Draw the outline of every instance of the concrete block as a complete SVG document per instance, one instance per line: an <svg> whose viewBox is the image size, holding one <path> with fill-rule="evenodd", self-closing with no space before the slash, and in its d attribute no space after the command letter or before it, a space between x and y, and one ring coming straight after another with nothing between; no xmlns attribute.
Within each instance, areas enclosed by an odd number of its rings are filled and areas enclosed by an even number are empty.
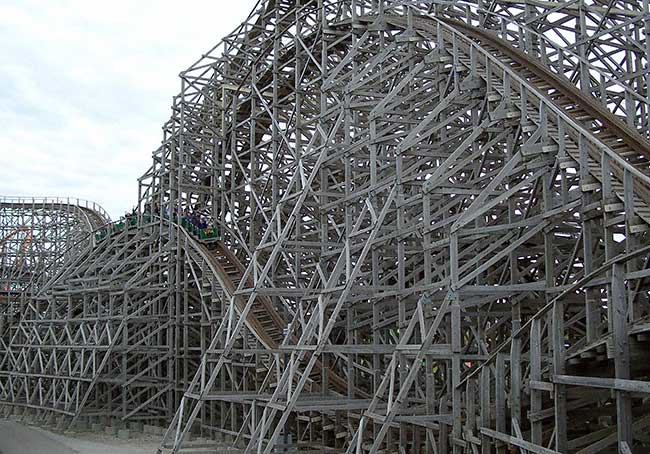
<svg viewBox="0 0 650 454"><path fill-rule="evenodd" d="M117 433L119 439L124 440L129 440L130 436L130 431L127 429L119 429Z"/></svg>
<svg viewBox="0 0 650 454"><path fill-rule="evenodd" d="M67 418L62 416L57 419L56 428L59 430L64 430L68 428L69 422Z"/></svg>
<svg viewBox="0 0 650 454"><path fill-rule="evenodd" d="M126 425L124 421L120 419L115 419L110 422L110 425L119 429L127 428L126 427Z"/></svg>
<svg viewBox="0 0 650 454"><path fill-rule="evenodd" d="M143 431L145 434L152 435L161 435L159 428L159 426L151 425L144 425L143 427Z"/></svg>
<svg viewBox="0 0 650 454"><path fill-rule="evenodd" d="M51 418L47 418L43 423L43 427L50 428L56 427L57 423L55 419Z"/></svg>
<svg viewBox="0 0 650 454"><path fill-rule="evenodd" d="M75 422L73 430L74 429L75 431L82 432L87 431L89 427L87 421L79 419Z"/></svg>
<svg viewBox="0 0 650 454"><path fill-rule="evenodd" d="M134 432L143 432L143 423L139 422L131 422L129 425L129 429Z"/></svg>
<svg viewBox="0 0 650 454"><path fill-rule="evenodd" d="M104 430L107 435L110 435L115 436L117 433L118 428L111 426L106 426Z"/></svg>

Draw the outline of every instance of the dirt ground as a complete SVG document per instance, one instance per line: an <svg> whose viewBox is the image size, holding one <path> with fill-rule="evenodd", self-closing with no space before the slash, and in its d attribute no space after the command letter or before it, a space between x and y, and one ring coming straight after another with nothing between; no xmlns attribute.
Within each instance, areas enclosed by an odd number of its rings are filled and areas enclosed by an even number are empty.
<svg viewBox="0 0 650 454"><path fill-rule="evenodd" d="M0 454L154 454L159 446L159 438L149 435L139 434L136 438L126 441L106 434L89 432L77 434L73 437L51 432L38 427L27 426L10 420L0 420Z"/></svg>

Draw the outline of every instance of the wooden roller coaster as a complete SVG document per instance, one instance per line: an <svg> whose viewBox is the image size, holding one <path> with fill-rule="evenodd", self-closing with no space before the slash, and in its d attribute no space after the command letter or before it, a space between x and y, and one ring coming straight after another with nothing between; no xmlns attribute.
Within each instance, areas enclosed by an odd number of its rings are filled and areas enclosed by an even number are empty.
<svg viewBox="0 0 650 454"><path fill-rule="evenodd" d="M181 86L151 166L139 180L139 207L129 218L110 225L101 208L77 203L55 209L48 202L0 201L0 237L13 247L2 248L3 283L11 281L4 263L51 263L30 285L13 285L0 325L0 408L7 414L60 426L145 424L149 431L163 434L158 453L305 452L360 454L644 453L650 448L650 282L650 46L650 1L489 1L261 0L243 24L181 75ZM192 213L213 232L203 236L181 213ZM35 233L16 242L22 227Z"/></svg>

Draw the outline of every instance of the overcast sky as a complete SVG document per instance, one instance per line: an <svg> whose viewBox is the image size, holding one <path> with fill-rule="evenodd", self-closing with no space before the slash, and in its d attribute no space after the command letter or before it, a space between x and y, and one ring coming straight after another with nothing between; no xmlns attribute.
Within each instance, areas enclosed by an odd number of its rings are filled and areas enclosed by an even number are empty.
<svg viewBox="0 0 650 454"><path fill-rule="evenodd" d="M0 0L0 195L70 196L97 201L116 219L135 204L137 197L137 180L151 164L151 155L162 139L161 125L170 117L171 97L181 90L178 75L245 19L255 4L256 0L200 0L186 1L100 0L40 1Z"/></svg>

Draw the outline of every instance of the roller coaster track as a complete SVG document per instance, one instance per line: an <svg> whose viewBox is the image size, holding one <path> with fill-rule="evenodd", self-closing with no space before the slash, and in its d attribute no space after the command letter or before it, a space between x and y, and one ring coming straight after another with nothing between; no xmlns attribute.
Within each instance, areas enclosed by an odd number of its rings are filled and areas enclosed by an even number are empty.
<svg viewBox="0 0 650 454"><path fill-rule="evenodd" d="M419 30L432 34L436 32L436 20L446 24L449 29L474 40L487 52L489 52L512 72L530 84L533 94L557 107L558 111L572 119L592 139L590 143L588 167L589 171L601 184L603 179L601 152L596 148L605 148L613 159L612 170L616 178L612 183L612 187L617 196L623 201L623 181L625 168L639 177L634 186L634 211L646 224L650 224L650 142L635 130L627 125L601 104L583 92L566 79L555 74L541 63L497 36L492 32L473 27L453 19L433 19L426 17L416 17L413 25ZM579 137L571 131L567 131L575 142L566 146L567 152L576 162L580 162ZM557 128L549 128L547 132L558 144L561 139ZM458 59L468 67L472 64L470 54L466 53ZM389 18L388 22L405 27L407 22L402 18ZM479 73L487 80L487 71L485 67L478 67ZM530 114L531 118L539 120L538 116Z"/></svg>
<svg viewBox="0 0 650 454"><path fill-rule="evenodd" d="M21 244L16 261L12 266L17 269L21 268L24 262L26 253L32 240L32 230L26 227L18 227L11 232L0 239L0 247L1 245L0 253L2 256L2 262L1 262L3 274L5 273L6 243L9 239L21 232L26 232L25 236ZM9 280L4 285L2 291L5 292L9 291Z"/></svg>
<svg viewBox="0 0 650 454"><path fill-rule="evenodd" d="M593 98L579 89L568 80L553 73L543 64L498 37L492 32L469 26L457 20L443 19L444 22L480 43L484 49L489 51L502 62L508 65L514 72L533 84L539 94L544 97L571 116L578 123L593 131L594 142L600 141L624 160L646 175L650 175L650 142ZM641 191L637 191L646 203L650 203L650 195L646 186ZM640 214L648 221L650 212L643 210Z"/></svg>
<svg viewBox="0 0 650 454"><path fill-rule="evenodd" d="M439 19L419 16L412 19L413 29L429 38L435 37L440 27L448 39L458 45L458 60L453 63L471 69L486 82L493 76L485 60L477 62L472 54L476 48L493 59L496 66L504 68L505 73L523 81L521 86L513 87L514 93L497 92L517 109L516 101L525 97L536 99L548 106L550 124L544 131L556 144L563 143L567 155L582 166L602 185L610 184L613 191L621 201L626 201L626 175L635 177L632 193L633 210L646 224L650 223L648 163L650 155L650 146L646 139L585 93L535 60L489 32L482 31L451 19ZM241 313L245 305L235 296L235 290L241 282L244 268L223 244L201 245L192 245L210 262L210 267L219 280L229 299L233 300ZM277 348L282 338L283 317L274 312L272 303L264 297L257 297L245 322L268 349ZM255 440L269 440L264 452L271 451L279 433L279 428L268 438L276 411L272 410L253 436ZM400 405L395 405L385 416L381 415L382 430L379 437L375 438L371 453L379 451L386 429L393 424ZM410 25L405 17L385 15L386 22L398 28L407 29ZM525 105L520 113L537 124L542 123L539 112L535 112ZM174 429L184 435L188 429L175 419L165 438ZM278 428L287 421L287 415L293 410L293 402L285 406ZM614 180L609 182L604 174L607 170L603 156L607 157ZM360 446L353 440L347 451L361 453ZM173 452L178 452L183 440L183 435L174 443ZM276 404L282 391L276 390L271 403ZM377 394L369 409L374 409L380 402ZM414 382L401 383L402 390L407 390ZM568 131L561 130L561 120L570 126ZM367 24L373 23L373 17L359 19ZM416 360L414 370L421 366ZM565 142L564 133L571 139ZM415 373L409 373L409 377L415 378ZM248 449L256 442L251 440ZM253 287L252 282L243 287Z"/></svg>
<svg viewBox="0 0 650 454"><path fill-rule="evenodd" d="M202 256L208 262L210 270L217 278L227 300L235 302L239 311L243 311L246 302L240 297L236 296L236 290L244 276L246 268L232 252L220 241L204 242L197 240L185 229L181 227L182 232L184 232L188 245ZM246 318L247 325L262 344L267 348L273 350L280 349L285 337L285 330L287 326L284 319L268 296L260 294L256 299ZM339 392L344 394L347 390L346 380L334 373L330 373L329 378L333 386ZM313 377L317 378L321 372L322 366L319 362L314 368ZM253 281L249 279L249 286Z"/></svg>
<svg viewBox="0 0 650 454"><path fill-rule="evenodd" d="M98 206L95 208L76 203L69 202L69 199L39 199L31 200L27 198L23 199L19 198L14 199L10 198L0 198L0 208L11 209L24 209L28 207L35 210L42 209L50 210L55 209L64 209L76 211L78 210L90 230L93 231L110 222L110 218L106 212Z"/></svg>
<svg viewBox="0 0 650 454"><path fill-rule="evenodd" d="M173 224L181 233L188 248L188 254L194 255L195 260L203 260L207 265L209 271L218 281L220 288L220 292L227 301L233 301L239 310L243 310L244 302L236 294L236 290L244 275L245 267L233 253L220 241L205 242L197 239L183 227ZM286 326L281 315L267 296L261 295L255 299L254 305L247 315L246 323L252 333L267 349L278 351L281 347L285 335L284 330ZM72 417L72 425L82 415L85 405L97 382L105 372L106 365L111 353L116 347L123 326L122 322L115 332L105 354L95 373L91 378L79 405L68 414ZM330 372L328 376L332 387L340 393L345 393L347 389L346 381L334 372ZM322 366L319 361L313 372L313 379L317 380L321 372ZM313 383L313 390L321 389L317 384Z"/></svg>
<svg viewBox="0 0 650 454"><path fill-rule="evenodd" d="M25 317L6 332L17 334L6 346L23 381L0 369L0 388L9 407L33 405L40 417L53 410L85 425L101 413L120 425L133 420L167 426L158 452L218 452L219 442L261 454L299 450L353 454L405 453L504 454L510 449L544 454L601 452L615 443L626 454L650 448L650 421L648 347L650 340L650 235L649 46L643 42L650 32L649 2L443 1L262 0L243 24L185 72L152 167L140 181L140 212L74 247L33 298ZM206 217L223 232L220 240L202 239L158 212L187 209ZM91 208L64 205L90 232L108 219ZM92 367L59 378L67 360ZM18 202L0 200L0 207L20 209ZM63 360L65 351L81 353Z"/></svg>
<svg viewBox="0 0 650 454"><path fill-rule="evenodd" d="M634 211L646 224L650 224L648 163L650 155L650 146L646 139L622 122L600 104L517 49L487 32L465 25L455 20L440 19L448 27L445 31L454 43L456 37L471 38L478 42L482 51L488 52L504 66L508 72L525 81L529 94L552 103L583 135L568 130L568 134L576 143L566 145L566 151L577 162L585 162L578 146L585 135L590 141L587 162L588 170L600 183L604 184L602 153L597 147L605 149L605 153L612 159L611 170L616 179L610 183L615 194L621 201L625 201L624 172L633 173L638 179L632 190ZM458 62L468 68L472 68L485 80L489 79L488 69L473 60L472 50L461 42L458 47ZM381 430L370 448L370 453L378 453L384 437L401 406L396 405L384 415L376 415L381 421ZM412 22L414 29L432 35L436 34L436 19L417 17ZM414 368L401 388L396 400L400 402L404 397L402 393L407 391L412 384L423 356L414 360ZM409 25L405 18L386 17L387 22L406 29ZM347 449L348 454L365 452L355 437ZM277 440L279 429L272 433L264 451L269 454ZM557 128L549 127L546 132L558 143L564 140ZM284 410L278 428L284 422L294 407L289 405ZM368 413L372 412L380 402L378 393L369 406ZM529 110L525 114L538 124L541 119ZM255 436L265 439L268 434L263 431ZM247 448L247 453L255 443L251 442ZM358 428L360 432L364 426L363 421ZM428 337L422 344L432 341Z"/></svg>
<svg viewBox="0 0 650 454"><path fill-rule="evenodd" d="M40 226L28 224L48 212L64 212L75 216L75 221L79 227L79 231L92 232L100 228L110 222L110 217L101 207L93 202L78 199L60 198L32 198L10 197L0 197L0 210L5 210L3 214L6 223L3 227L5 231L5 238L0 240L3 250L3 265L6 258L5 242L17 233L23 231L28 233L17 254L17 264L23 263L28 253L35 254L31 261L32 265L38 262L38 251L29 252L30 247L39 242L41 233L34 231ZM17 219L21 222L27 222L26 226L15 224ZM83 235L92 243L92 237ZM62 256L55 260L61 260Z"/></svg>

